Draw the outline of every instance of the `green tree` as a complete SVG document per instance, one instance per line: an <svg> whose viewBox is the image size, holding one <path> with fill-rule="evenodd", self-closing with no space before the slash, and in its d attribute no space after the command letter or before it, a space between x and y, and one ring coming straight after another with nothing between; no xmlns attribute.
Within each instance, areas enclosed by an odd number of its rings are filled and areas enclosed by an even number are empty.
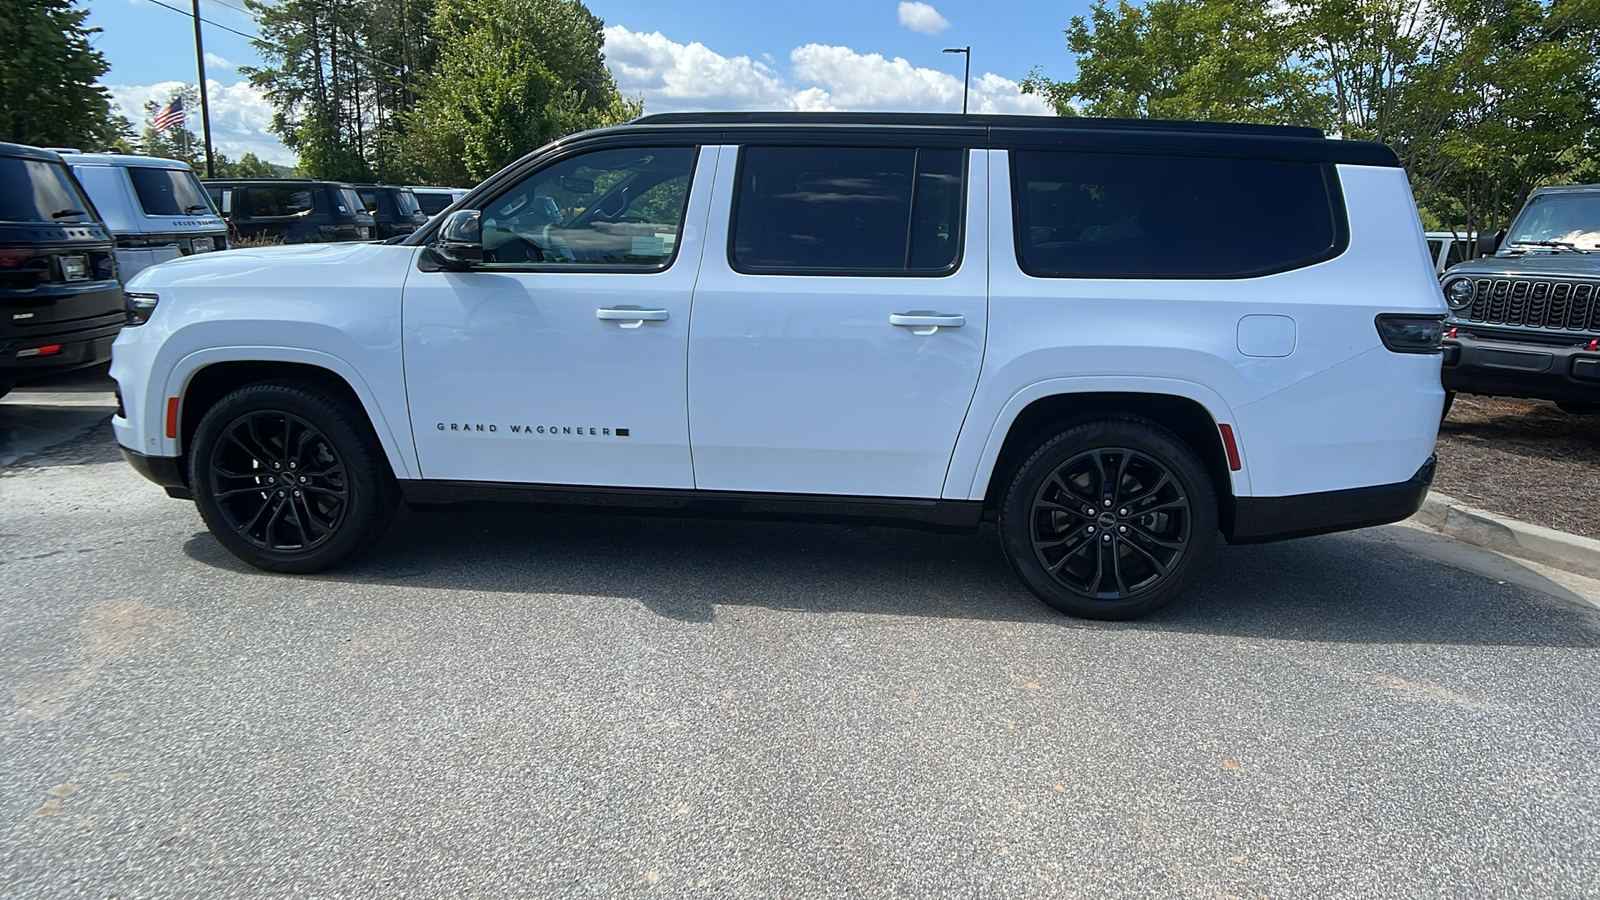
<svg viewBox="0 0 1600 900"><path fill-rule="evenodd" d="M246 152L236 161L231 161L225 166L218 166L219 177L250 178L273 178L282 177L281 167L261 159L252 152Z"/></svg>
<svg viewBox="0 0 1600 900"><path fill-rule="evenodd" d="M1465 231L1490 231L1504 226L1538 186L1591 178L1597 138L1600 134L1600 6L1589 0L1543 3L1536 0L1443 0L1438 7L1445 31L1452 36L1451 53L1438 58L1412 85L1448 101L1446 126L1433 135L1419 129L1392 137L1402 151L1420 146L1430 163L1426 181L1412 177L1421 204L1441 221Z"/></svg>
<svg viewBox="0 0 1600 900"><path fill-rule="evenodd" d="M446 184L474 184L535 148L574 131L622 122L639 115L642 105L622 98L604 64L602 22L577 0L440 0L432 27L439 40L438 70L421 81L419 107L404 120L402 165L423 181Z"/></svg>
<svg viewBox="0 0 1600 900"><path fill-rule="evenodd" d="M126 121L113 114L107 93L96 81L110 69L103 56L90 45L89 38L101 29L83 25L89 11L76 9L72 0L4 0L0 5L0 93L0 139L17 143L97 150L117 140Z"/></svg>
<svg viewBox="0 0 1600 900"><path fill-rule="evenodd" d="M1140 6L1121 0L1113 6L1106 0L1096 0L1088 17L1075 16L1065 33L1068 49L1077 57L1078 77L1063 81L1052 80L1036 69L1023 83L1022 92L1041 94L1059 113L1114 117L1233 121L1322 126L1328 121L1328 100L1318 92L1316 75L1293 58L1292 37L1271 0L1153 0Z"/></svg>
<svg viewBox="0 0 1600 900"><path fill-rule="evenodd" d="M257 16L262 39L255 44L266 65L239 70L275 105L273 129L289 148L300 154L303 168L317 176L351 180L397 177L392 165L398 156L401 118L415 104L420 77L433 66L436 54L429 26L433 0L247 0L247 5Z"/></svg>

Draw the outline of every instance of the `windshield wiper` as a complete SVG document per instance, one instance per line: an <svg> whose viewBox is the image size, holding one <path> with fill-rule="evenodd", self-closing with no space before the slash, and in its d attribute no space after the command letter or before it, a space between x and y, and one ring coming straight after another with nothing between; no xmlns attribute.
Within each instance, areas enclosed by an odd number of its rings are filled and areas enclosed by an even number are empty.
<svg viewBox="0 0 1600 900"><path fill-rule="evenodd" d="M1565 250L1569 250L1586 254L1591 251L1582 249L1575 244L1566 241L1544 240L1515 240L1511 242L1514 245L1524 245L1555 248Z"/></svg>
<svg viewBox="0 0 1600 900"><path fill-rule="evenodd" d="M83 216L87 214L84 210L66 209L52 213L52 219L57 219L75 216Z"/></svg>
<svg viewBox="0 0 1600 900"><path fill-rule="evenodd" d="M197 211L208 211L212 208L207 204L193 204L185 207L185 213L193 213Z"/></svg>

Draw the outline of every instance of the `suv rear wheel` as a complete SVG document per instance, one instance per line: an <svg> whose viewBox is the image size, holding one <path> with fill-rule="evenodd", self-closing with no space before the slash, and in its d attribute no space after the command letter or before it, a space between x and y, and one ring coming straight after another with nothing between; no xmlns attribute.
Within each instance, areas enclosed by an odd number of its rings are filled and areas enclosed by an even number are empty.
<svg viewBox="0 0 1600 900"><path fill-rule="evenodd" d="M347 400L318 385L296 382L267 382L245 386L223 397L201 420L189 452L190 484L203 520L222 546L247 563L269 571L304 573L325 570L371 544L385 531L397 504L398 488L369 423Z"/></svg>
<svg viewBox="0 0 1600 900"><path fill-rule="evenodd" d="M1144 615L1170 603L1196 578L1215 539L1217 520L1215 493L1204 468L1191 449L1169 431L1144 420L1106 419L1076 425L1050 438L1019 466L1000 509L999 524L1003 549L1016 572L1038 597L1061 611L1084 618L1122 620Z"/></svg>

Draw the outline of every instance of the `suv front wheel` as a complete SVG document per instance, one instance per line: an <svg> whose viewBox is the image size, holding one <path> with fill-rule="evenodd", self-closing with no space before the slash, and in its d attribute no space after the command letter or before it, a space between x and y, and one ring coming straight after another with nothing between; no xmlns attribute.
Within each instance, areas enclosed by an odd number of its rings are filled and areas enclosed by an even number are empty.
<svg viewBox="0 0 1600 900"><path fill-rule="evenodd" d="M1121 621L1144 615L1170 603L1197 577L1217 532L1215 492L1201 462L1172 432L1144 420L1107 419L1078 424L1050 438L1018 467L999 514L1000 535L1007 558L1027 586L1046 603L1072 616Z"/></svg>
<svg viewBox="0 0 1600 900"><path fill-rule="evenodd" d="M278 572L305 573L325 570L374 542L385 530L397 505L398 491L387 462L364 415L351 402L313 383L268 382L249 385L229 393L205 414L198 427L189 453L190 483L200 515L221 546L255 567Z"/></svg>

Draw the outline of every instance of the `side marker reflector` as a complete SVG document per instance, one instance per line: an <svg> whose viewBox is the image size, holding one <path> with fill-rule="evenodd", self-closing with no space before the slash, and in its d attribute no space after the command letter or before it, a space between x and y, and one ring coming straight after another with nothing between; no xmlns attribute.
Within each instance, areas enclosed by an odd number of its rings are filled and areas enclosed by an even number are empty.
<svg viewBox="0 0 1600 900"><path fill-rule="evenodd" d="M166 437L174 439L178 437L178 419L179 397L170 397L167 402L165 429Z"/></svg>
<svg viewBox="0 0 1600 900"><path fill-rule="evenodd" d="M1219 424L1218 427L1223 439L1229 467L1231 471L1241 471L1242 465L1233 430L1229 424Z"/></svg>

